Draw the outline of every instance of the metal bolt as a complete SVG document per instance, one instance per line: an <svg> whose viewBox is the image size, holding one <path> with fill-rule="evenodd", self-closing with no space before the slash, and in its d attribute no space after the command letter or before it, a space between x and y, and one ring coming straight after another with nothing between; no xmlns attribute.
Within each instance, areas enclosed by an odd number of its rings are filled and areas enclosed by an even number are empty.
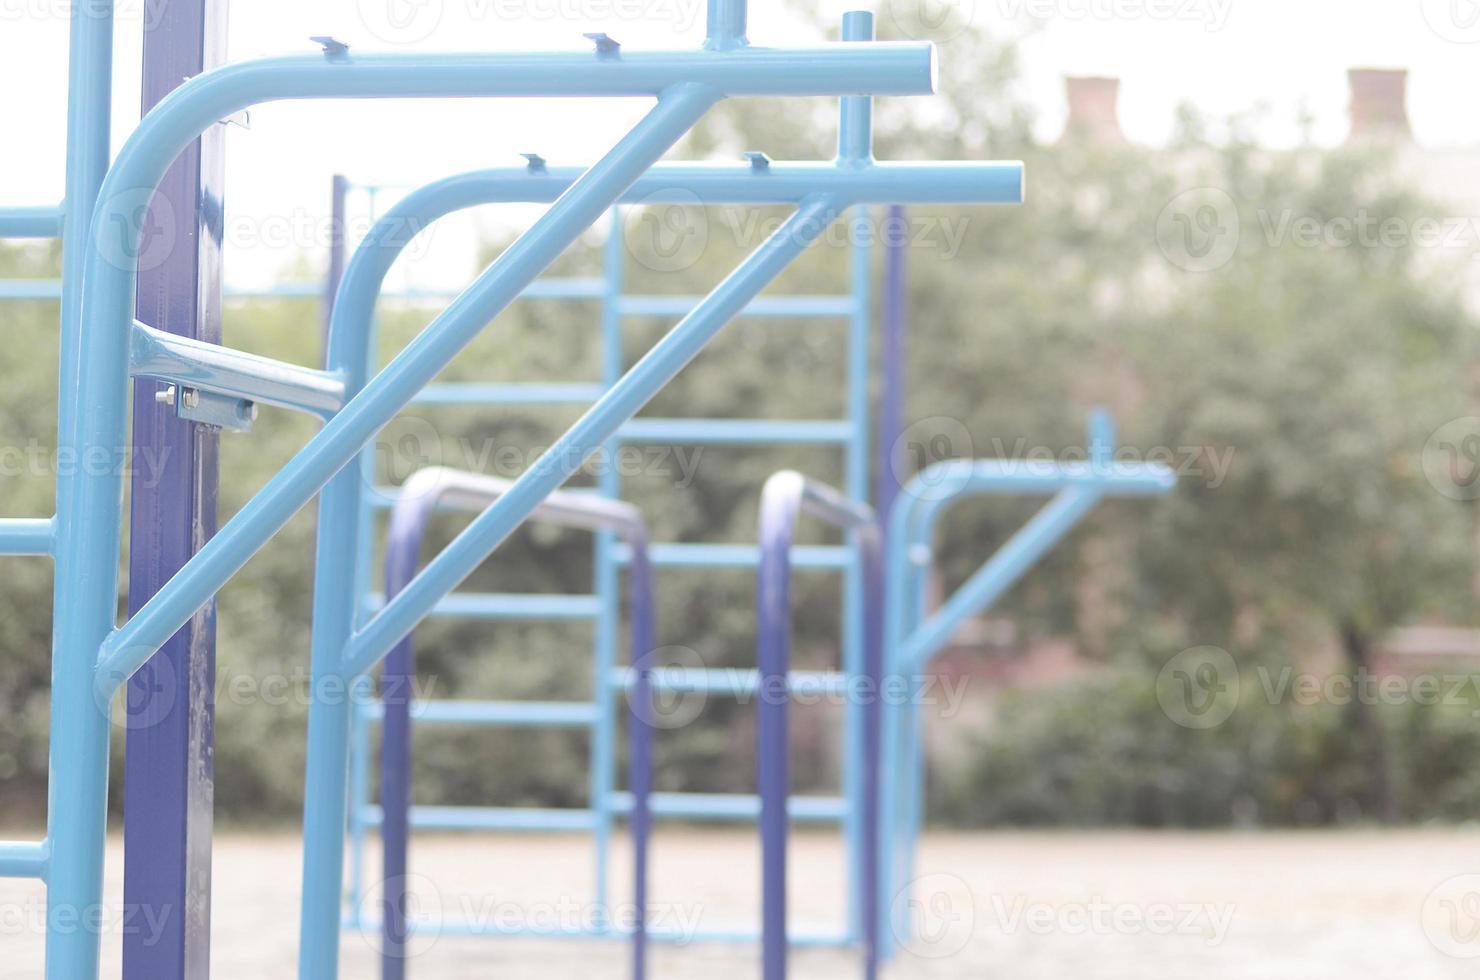
<svg viewBox="0 0 1480 980"><path fill-rule="evenodd" d="M173 404L176 397L176 387L172 384L161 390L156 392L155 397L156 402L162 404Z"/></svg>

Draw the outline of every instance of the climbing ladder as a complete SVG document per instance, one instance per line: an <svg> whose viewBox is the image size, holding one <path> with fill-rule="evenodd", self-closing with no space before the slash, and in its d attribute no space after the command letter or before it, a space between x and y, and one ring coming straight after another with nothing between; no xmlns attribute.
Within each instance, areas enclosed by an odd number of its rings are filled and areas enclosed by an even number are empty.
<svg viewBox="0 0 1480 980"><path fill-rule="evenodd" d="M588 806L580 808L421 806L412 809L411 828L422 831L567 831L591 834L593 845L595 908L608 909L610 846L615 824L632 810L631 794L615 787L618 719L634 674L618 661L620 572L631 552L606 532L596 537L594 588L588 595L454 594L436 605L433 616L484 621L588 621L593 624L592 697L588 702L480 702L475 710L455 702L423 701L414 712L417 723L471 726L578 729L590 733ZM717 446L807 445L842 452L848 494L858 500L868 493L869 425L870 233L867 209L857 209L849 220L864 225L850 237L849 294L758 297L746 305L742 317L843 323L846 347L845 412L841 418L807 420L640 418L626 422L606 445L607 459L616 459L626 446L662 444ZM521 294L521 300L598 301L601 377L598 383L432 384L413 401L415 405L542 408L595 403L623 375L623 326L633 319L679 319L701 301L699 296L630 294L624 290L626 249L621 211L612 210L598 278L543 278ZM375 926L363 918L366 839L383 818L371 795L372 735L383 710L373 698L356 698L345 928L361 930ZM796 798L790 803L793 821L841 826L854 870L862 862L862 717L857 705L847 702L841 735L843 796ZM840 669L795 675L810 691L841 691L847 676L860 668L858 551L851 540L843 545L798 548L797 567L843 573L845 632ZM750 823L759 819L760 801L755 794L653 793L650 806L655 819ZM655 543L651 553L656 567L704 570L755 568L760 550L750 543ZM753 695L758 676L754 670L656 669L653 682L660 690L737 697ZM794 932L793 943L846 944L856 942L863 914L856 887L849 887L849 916L843 928L825 933ZM657 940L745 940L759 937L758 927L706 931L701 935L651 930ZM390 486L365 496L363 527L396 504L398 490ZM453 922L439 924L441 931L520 935L528 928ZM623 496L621 467L604 466L595 492L615 501ZM384 600L366 567L358 574L365 616L375 613ZM569 935L623 935L606 916L597 916L596 925ZM336 178L336 214L350 186ZM531 156L529 167L538 173L544 162ZM413 289L396 295L417 297L427 294ZM752 168L768 164L752 155ZM364 561L375 549L361 546Z"/></svg>

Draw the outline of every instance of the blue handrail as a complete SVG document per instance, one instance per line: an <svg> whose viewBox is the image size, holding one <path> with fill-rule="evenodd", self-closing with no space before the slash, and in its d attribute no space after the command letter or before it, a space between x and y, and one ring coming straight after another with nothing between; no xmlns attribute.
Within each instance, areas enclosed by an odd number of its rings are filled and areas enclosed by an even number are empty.
<svg viewBox="0 0 1480 980"><path fill-rule="evenodd" d="M763 489L759 531L761 559L757 575L757 663L760 674L757 731L758 792L762 803L759 824L762 853L762 977L766 980L785 980L787 951L787 874L788 798L790 793L789 722L791 631L791 556L799 516L804 512L857 536L862 570L863 657L859 684L849 686L849 694L865 698L861 835L864 847L859 899L862 909L874 909L878 902L878 761L880 757L880 686L883 676L883 566L881 534L873 510L793 471L782 471L770 477ZM867 915L863 926L864 974L870 980L877 975L877 916Z"/></svg>
<svg viewBox="0 0 1480 980"><path fill-rule="evenodd" d="M635 914L632 934L632 975L635 980L645 977L647 935L648 851L651 823L648 801L651 787L652 728L649 654L654 648L654 591L646 524L635 506L589 494L558 492L548 495L532 514L531 519L594 531L614 531L630 550L630 624L634 685L631 692L630 823L633 841ZM404 980L408 936L406 883L412 769L410 704L415 673L414 642L409 634L387 655L381 676L383 722L381 758L381 832L383 847L382 946L382 980ZM440 509L478 512L510 490L510 481L439 467L418 470L402 487L388 530L385 564L386 596L391 598L415 575L427 522ZM549 719L549 710L539 712L541 720Z"/></svg>

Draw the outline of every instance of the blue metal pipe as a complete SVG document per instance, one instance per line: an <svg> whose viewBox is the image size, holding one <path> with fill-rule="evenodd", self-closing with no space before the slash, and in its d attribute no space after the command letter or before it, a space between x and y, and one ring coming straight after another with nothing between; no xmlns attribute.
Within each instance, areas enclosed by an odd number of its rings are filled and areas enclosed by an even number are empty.
<svg viewBox="0 0 1480 980"><path fill-rule="evenodd" d="M55 521L50 518L0 518L0 555L51 555L54 544Z"/></svg>
<svg viewBox="0 0 1480 980"><path fill-rule="evenodd" d="M878 806L879 691L883 676L882 553L879 529L871 509L790 470L773 475L763 488L759 535L762 557L757 576L757 663L760 676L757 752L762 860L762 977L766 980L784 980L786 975L787 935L787 799L790 789L789 744L789 683L791 634L790 555L799 515L804 511L857 536L864 587L863 668L858 692L866 707L861 830L864 843L860 880L861 908L873 910L878 904ZM871 980L878 974L873 916L864 923L864 973Z"/></svg>
<svg viewBox="0 0 1480 980"><path fill-rule="evenodd" d="M540 218L530 230L500 255L478 279L372 380L358 387L367 371L362 329L342 342L352 348L353 367L331 355L331 369L345 377L346 391L354 396L257 495L236 514L129 622L106 638L99 663L98 694L107 695L222 586L268 538L357 454L390 419L614 201L617 196L695 123L716 100L714 91L697 86L680 86L664 97L644 119ZM87 362L96 377L83 376L82 394L98 419L108 419L110 401L123 391L122 377L112 377L105 368L109 331L99 331L108 340ZM95 256L90 295L107 294L106 306L127 293L129 276ZM103 501L91 501L77 521L105 520L110 510ZM324 568L333 568L354 546L346 543L343 550L324 555ZM121 158L109 180L128 174L132 158ZM111 444L102 433L88 444ZM331 350L341 342L331 335ZM361 476L350 474L358 487Z"/></svg>
<svg viewBox="0 0 1480 980"><path fill-rule="evenodd" d="M357 674L368 670L430 611L439 597L453 590L531 513L539 501L567 481L590 453L596 450L682 369L745 303L793 261L841 213L842 204L827 194L804 203L774 234L734 270L690 315L673 328L515 482L513 488L478 517L408 584L406 588L356 634L345 649L344 668Z"/></svg>
<svg viewBox="0 0 1480 980"><path fill-rule="evenodd" d="M345 400L344 382L332 373L294 365L159 330L135 322L130 347L130 372L135 376L145 376L255 402L283 407L327 419L341 408Z"/></svg>
<svg viewBox="0 0 1480 980"><path fill-rule="evenodd" d="M655 419L642 418L630 421L619 428L619 436L628 442L695 444L766 445L789 444L847 444L852 437L853 426L848 421L832 420L762 420L701 418Z"/></svg>
<svg viewBox="0 0 1480 980"><path fill-rule="evenodd" d="M0 843L0 878L24 878L45 879L51 851L47 842L31 842L5 841Z"/></svg>
<svg viewBox="0 0 1480 980"><path fill-rule="evenodd" d="M65 206L0 207L0 238L55 238L61 236L64 224Z"/></svg>
<svg viewBox="0 0 1480 980"><path fill-rule="evenodd" d="M531 518L589 530L618 532L631 552L631 639L636 683L633 690L631 791L634 803L631 818L634 847L634 903L639 912L633 936L633 977L640 980L645 976L646 949L645 924L648 838L651 826L647 800L650 788L652 718L643 713L651 698L645 655L654 648L654 594L651 565L647 560L647 530L639 511L632 505L591 495L554 492L534 509ZM413 642L408 634L391 652L382 671L382 839L383 843L382 976L385 980L403 980L409 935L405 916L407 859L411 805L411 697L415 672ZM392 598L414 577L426 526L438 508L478 512L510 491L509 481L437 467L420 470L407 481L391 518L386 555L386 595ZM542 712L529 705L522 709L523 720L594 719L596 705L580 705L575 716L563 710ZM513 719L520 717L501 704L493 715ZM477 713L486 721L490 713L485 705Z"/></svg>

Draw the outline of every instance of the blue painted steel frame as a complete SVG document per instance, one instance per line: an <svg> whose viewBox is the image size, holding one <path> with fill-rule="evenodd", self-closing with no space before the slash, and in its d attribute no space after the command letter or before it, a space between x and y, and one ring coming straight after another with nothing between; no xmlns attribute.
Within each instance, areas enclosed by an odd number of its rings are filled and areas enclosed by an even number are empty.
<svg viewBox="0 0 1480 980"><path fill-rule="evenodd" d="M631 696L629 788L633 802L630 821L633 843L633 884L632 977L639 980L646 976L649 813L652 759L651 670L645 659L655 646L653 572L648 556L648 531L639 511L632 505L588 494L557 491L544 499L530 519L618 535L629 549L631 657L636 680ZM415 673L413 638L409 634L388 654L382 671L381 830L384 855L381 912L382 980L404 980L410 928L406 916L407 856L411 807L411 710ZM386 597L391 598L415 575L426 524L439 508L478 512L509 491L509 481L437 467L418 471L403 486L391 519L385 561ZM484 712L465 702L441 702L450 720L466 723L525 723L545 721L560 714L561 705L528 704L522 715Z"/></svg>
<svg viewBox="0 0 1480 980"><path fill-rule="evenodd" d="M378 375L368 380L360 338L331 337L329 368L343 380L348 401L283 469L123 626L115 625L123 479L115 466L85 466L59 480L55 551L58 566L54 625L51 796L45 873L52 904L82 911L100 901L111 697L314 493L321 491L312 670L316 697L310 709L300 977L337 975L339 893L347 800L348 686L378 660L612 434L851 202L844 174L824 170L805 190L796 213L598 402L554 448L358 631L351 590L332 588L354 570L360 477L344 467L389 419L718 100L728 96L926 94L933 88L933 55L928 46L904 44L830 45L790 50L757 48L727 30L741 4L715 0L710 42L700 52L355 56L331 50L322 58L272 58L209 71L184 83L145 118L119 153L97 197L80 292L64 290L64 302L81 295L77 336L65 334L59 452L81 460L106 460L124 446L140 202L153 192L169 164L208 126L256 103L278 99L351 97L656 96L656 107ZM54 980L76 980L98 974L99 935L85 928L47 934L47 975ZM936 200L946 182L931 177L890 198Z"/></svg>
<svg viewBox="0 0 1480 980"><path fill-rule="evenodd" d="M860 668L846 675L855 682L845 685L845 705L861 708L864 720L860 763L862 792L855 800L862 805L857 819L863 845L858 901L862 909L878 907L880 708L880 687L883 675L883 566L881 533L872 509L791 470L772 475L763 489L759 527L761 558L757 575L757 664L759 675L757 758L762 860L762 977L766 980L784 980L787 970L787 844L789 821L787 802L790 794L789 735L792 552L798 519L804 512L851 533L857 540L862 593L855 609L863 638ZM877 917L869 916L862 933L864 976L871 980L877 975Z"/></svg>
<svg viewBox="0 0 1480 980"><path fill-rule="evenodd" d="M915 852L923 815L924 770L919 692L930 663L966 619L984 612L1021 579L1101 501L1108 498L1164 495L1175 489L1176 477L1168 467L1156 463L1115 462L1115 428L1108 414L1098 410L1091 415L1087 460L1081 463L1022 460L954 460L935 464L916 475L901 491L888 524L885 632L886 684L912 696L885 702L881 771L883 809L880 843L886 883L876 913L880 918L881 956L886 958L910 936L909 903ZM1007 541L932 615L926 616L926 576L933 560L933 531L946 506L963 498L986 495L1009 496L1052 495L1052 500Z"/></svg>

